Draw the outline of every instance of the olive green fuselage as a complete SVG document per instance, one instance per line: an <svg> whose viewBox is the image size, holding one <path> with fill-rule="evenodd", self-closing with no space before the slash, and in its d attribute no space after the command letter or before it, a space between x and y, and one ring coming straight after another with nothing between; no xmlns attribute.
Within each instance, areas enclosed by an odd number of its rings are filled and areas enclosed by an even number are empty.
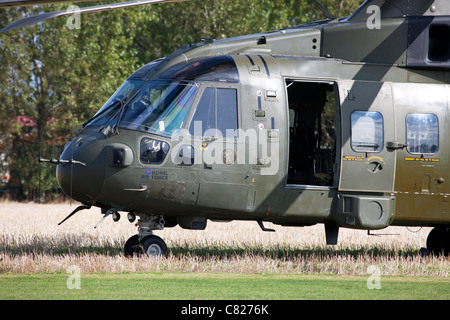
<svg viewBox="0 0 450 320"><path fill-rule="evenodd" d="M197 93L192 99L179 129L171 134L159 134L154 131L167 132L164 120L146 127L118 127L118 134L114 129L89 125L69 144L61 158L81 161L87 165L58 166L58 180L65 191L83 203L149 216L160 215L178 222L188 220L252 220L269 221L283 225L299 226L320 223L333 223L339 227L366 229L381 229L390 225L433 226L450 225L449 193L449 120L450 75L447 64L438 56L434 60L422 59L416 41L422 41L425 34L433 37L433 21L428 19L426 24L417 18L395 18L383 20L382 29L368 30L365 21L356 23L330 23L218 41L211 41L184 47L147 71L136 72L135 77L160 80L165 71L190 70L222 58L210 71L215 75L210 78L202 78L203 73L197 72L194 86ZM231 135L197 135L190 130L204 97L215 91L215 122L219 122L218 108L221 92L234 92L236 101L231 101L235 125L226 129L234 130ZM237 74L219 72L231 64ZM148 157L158 157L152 150L165 153L156 163Z"/></svg>
<svg viewBox="0 0 450 320"><path fill-rule="evenodd" d="M417 73L403 68L349 63L338 60L322 58L295 58L275 57L267 55L232 55L239 71L240 82L236 84L202 83L201 88L213 85L237 88L238 96L238 123L243 135L232 139L211 140L187 137L177 139L155 135L141 131L120 129L119 134L108 136L99 132L98 128L86 128L67 150L72 150L75 159L86 162L86 167L77 166L73 168L73 194L78 200L107 208L113 207L125 211L170 217L202 217L219 220L264 220L286 225L306 225L334 220L339 226L370 229L377 229L392 225L437 225L450 223L448 204L448 118L447 94L449 87L423 72ZM288 182L290 145L288 93L285 79L294 80L298 83L321 83L334 88L335 96L336 138L332 162L332 181L326 185ZM439 150L433 155L412 154L405 148L387 148L386 142L406 143L406 116L411 113L433 113L439 120ZM378 152L357 152L351 148L350 115L354 109L381 113L384 121L382 150ZM170 147L169 153L161 164L151 165L140 162L140 144L144 137L166 142ZM190 166L181 166L175 163L170 155L182 144L192 144L203 161ZM266 145L266 160L248 158L250 152L249 133L264 132L262 140ZM215 157L218 153L232 149L231 161L214 161L208 164L204 158ZM115 149L125 150L125 163L119 165L113 164L113 153ZM248 157L240 163L236 160L238 150L243 150ZM381 79L371 81L370 74L384 74ZM195 111L194 107L187 117L187 124ZM224 158L221 153L216 160Z"/></svg>

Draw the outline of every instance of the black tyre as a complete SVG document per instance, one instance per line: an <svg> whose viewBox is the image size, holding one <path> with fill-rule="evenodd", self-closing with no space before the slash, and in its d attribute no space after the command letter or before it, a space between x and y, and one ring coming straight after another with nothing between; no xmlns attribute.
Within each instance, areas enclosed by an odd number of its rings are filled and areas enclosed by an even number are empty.
<svg viewBox="0 0 450 320"><path fill-rule="evenodd" d="M165 242L159 237L154 235L149 235L151 236L147 236L141 240L140 245L142 249L142 252L148 256L149 257L167 257L167 246Z"/></svg>
<svg viewBox="0 0 450 320"><path fill-rule="evenodd" d="M449 255L450 257L450 228L445 228L444 234L443 235L443 239L444 255L448 257Z"/></svg>
<svg viewBox="0 0 450 320"><path fill-rule="evenodd" d="M446 232L446 228L440 227L435 227L435 228L431 230L427 238L427 250L429 254L433 254L437 256L441 255L443 252L445 246L444 242L444 237Z"/></svg>
<svg viewBox="0 0 450 320"><path fill-rule="evenodd" d="M142 248L140 244L138 235L134 235L128 239L124 246L124 253L125 257L131 257L135 255L137 255L138 256L143 254L143 252Z"/></svg>

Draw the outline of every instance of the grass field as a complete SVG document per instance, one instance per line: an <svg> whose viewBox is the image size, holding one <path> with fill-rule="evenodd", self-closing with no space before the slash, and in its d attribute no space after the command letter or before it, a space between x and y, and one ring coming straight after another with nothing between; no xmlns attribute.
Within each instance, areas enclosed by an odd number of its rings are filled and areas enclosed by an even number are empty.
<svg viewBox="0 0 450 320"><path fill-rule="evenodd" d="M281 275L202 273L127 273L116 274L90 273L81 275L78 288L69 289L66 282L71 280L67 274L0 275L0 300L16 299L23 300L33 299L52 300L68 299L137 300L146 299L169 300L266 300L321 299L319 300L350 299L369 300L373 299L394 300L450 300L450 284L449 279L417 277L382 277L380 290L369 290L367 286L367 277L358 276L306 275Z"/></svg>
<svg viewBox="0 0 450 320"><path fill-rule="evenodd" d="M96 230L94 226L102 217L98 208L80 212L61 226L56 225L77 205L59 204L43 205L1 202L0 207L0 299L113 299L226 299L450 299L450 258L429 256L421 257L418 252L425 244L429 229L390 227L374 234L390 234L381 236L368 236L366 231L341 229L338 246L326 246L323 226L319 225L305 228L288 228L267 224L267 227L276 229L275 233L262 232L255 222L208 223L206 231L184 230L178 227L154 232L165 240L169 248L169 258L152 259L142 258L125 258L122 253L123 243L137 231L125 218L116 223L107 218ZM78 269L81 289L70 290L66 284L72 274L68 272L72 266ZM369 290L367 282L375 278L382 289Z"/></svg>

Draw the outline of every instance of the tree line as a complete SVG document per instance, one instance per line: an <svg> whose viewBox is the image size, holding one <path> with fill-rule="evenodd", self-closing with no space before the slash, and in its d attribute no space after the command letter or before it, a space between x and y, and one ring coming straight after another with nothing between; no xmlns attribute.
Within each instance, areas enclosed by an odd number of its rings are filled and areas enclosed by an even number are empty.
<svg viewBox="0 0 450 320"><path fill-rule="evenodd" d="M185 2L142 6L81 15L78 28L69 28L67 16L46 21L39 24L0 34L0 148L0 189L13 193L15 198L32 200L58 188L54 166L40 165L38 159L41 154L44 158L58 157L64 145L72 139L72 129L83 123L97 111L131 73L151 61L168 55L185 44L196 43L205 38L219 39L285 28L326 18L312 0L194 0ZM37 6L0 10L0 29L20 18L49 11L66 10L70 4ZM361 4L362 0L320 0L330 13L339 17L346 17ZM89 5L106 4L101 2Z"/></svg>

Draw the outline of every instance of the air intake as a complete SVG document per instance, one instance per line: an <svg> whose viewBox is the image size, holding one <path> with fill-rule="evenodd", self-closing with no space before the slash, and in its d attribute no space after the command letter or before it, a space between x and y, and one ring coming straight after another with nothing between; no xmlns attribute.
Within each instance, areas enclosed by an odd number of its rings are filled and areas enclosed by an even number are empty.
<svg viewBox="0 0 450 320"><path fill-rule="evenodd" d="M450 16L441 16L439 17L418 17L410 18L409 24L408 37L407 62L407 67L413 68L450 69Z"/></svg>

